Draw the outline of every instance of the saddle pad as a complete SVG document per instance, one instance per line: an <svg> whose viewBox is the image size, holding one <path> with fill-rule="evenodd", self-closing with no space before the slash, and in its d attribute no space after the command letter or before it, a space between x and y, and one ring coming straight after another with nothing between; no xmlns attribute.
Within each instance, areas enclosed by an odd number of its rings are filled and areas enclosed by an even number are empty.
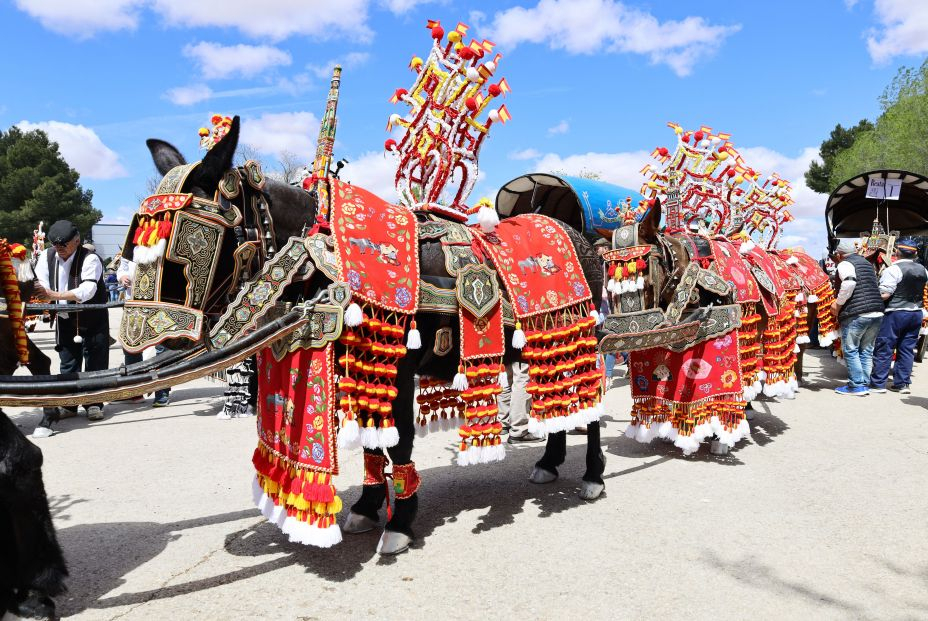
<svg viewBox="0 0 928 621"><path fill-rule="evenodd" d="M740 396L742 389L738 334L734 331L694 346L681 353L659 348L631 352L630 362L632 395L635 400L646 398L675 403L694 403L725 395Z"/></svg>
<svg viewBox="0 0 928 621"><path fill-rule="evenodd" d="M517 318L522 318L547 313L590 300L592 296L583 274L573 243L559 223L551 218L535 214L525 214L503 220L494 233L484 234L475 230L475 237L480 240L481 247L490 256L507 291Z"/></svg>
<svg viewBox="0 0 928 621"><path fill-rule="evenodd" d="M362 299L376 307L405 314L414 314L418 308L419 290L419 259L418 236L415 217L405 208L390 204L364 189L332 179L332 194L331 230L338 262L339 280L348 283L353 295Z"/></svg>
<svg viewBox="0 0 928 621"><path fill-rule="evenodd" d="M733 287L736 301L740 303L759 302L761 298L760 291L748 267L742 258L734 244L726 240L715 239L711 242L714 260L711 267L720 277Z"/></svg>
<svg viewBox="0 0 928 621"><path fill-rule="evenodd" d="M818 262L809 255L804 252L796 250L785 250L783 253L788 262L793 257L797 262L787 264L791 270L797 272L806 293L811 293L826 284L829 280L828 274L821 267Z"/></svg>

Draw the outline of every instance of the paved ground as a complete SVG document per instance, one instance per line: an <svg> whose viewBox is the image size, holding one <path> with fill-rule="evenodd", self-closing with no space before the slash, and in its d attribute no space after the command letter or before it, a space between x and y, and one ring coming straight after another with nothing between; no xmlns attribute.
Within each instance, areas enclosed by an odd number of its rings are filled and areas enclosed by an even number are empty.
<svg viewBox="0 0 928 621"><path fill-rule="evenodd" d="M442 432L418 441L415 459L424 477L415 548L397 558L381 559L374 553L378 533L350 537L331 550L292 545L252 507L250 458L255 442L254 419L217 421L223 387L203 380L174 390L171 407L151 410L148 404L109 404L105 421L91 424L82 418L62 422L62 434L40 441L45 457L44 475L56 525L71 569L70 592L59 599L61 614L76 619L263 619L446 618L609 619L669 617L782 619L787 618L928 618L928 368L917 365L913 396L838 397L831 391L843 369L820 351L807 362L809 384L794 401L759 403L751 438L726 457L712 457L705 449L688 459L666 444L641 445L622 436L630 407L629 388L620 382L608 393L604 447L608 457L605 496L589 505L576 498L585 438L572 436L561 480L547 486L534 486L525 479L541 450L539 445L511 448L504 463L463 468L452 465L454 433ZM360 455L343 455L338 487L347 507L359 495ZM14 421L29 434L40 419L38 410L11 410ZM51 333L37 333L37 341L48 347Z"/></svg>

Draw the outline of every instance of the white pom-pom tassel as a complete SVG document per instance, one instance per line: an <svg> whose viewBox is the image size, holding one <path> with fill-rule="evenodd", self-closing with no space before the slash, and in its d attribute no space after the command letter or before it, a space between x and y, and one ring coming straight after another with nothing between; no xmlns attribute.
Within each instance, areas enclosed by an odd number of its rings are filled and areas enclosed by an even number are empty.
<svg viewBox="0 0 928 621"><path fill-rule="evenodd" d="M594 320L597 325L601 322L601 317L599 313L594 309L592 309L590 313L590 315Z"/></svg>
<svg viewBox="0 0 928 621"><path fill-rule="evenodd" d="M526 334L522 331L520 322L516 322L515 330L513 334L512 341L512 346L516 349L522 349L526 344Z"/></svg>
<svg viewBox="0 0 928 621"><path fill-rule="evenodd" d="M79 344L80 344L83 342L83 338L78 334L79 335L75 335L73 339L74 343Z"/></svg>
<svg viewBox="0 0 928 621"><path fill-rule="evenodd" d="M468 383L467 378L461 367L458 373L454 376L452 384L452 389L458 391L465 391L468 387Z"/></svg>
<svg viewBox="0 0 928 621"><path fill-rule="evenodd" d="M421 340L421 335L417 328L415 320L412 320L411 328L408 333L406 347L411 350L420 349L422 345Z"/></svg>
<svg viewBox="0 0 928 621"><path fill-rule="evenodd" d="M493 233L500 222L499 217L495 209L489 206L484 205L478 210L477 217L477 221L484 233Z"/></svg>
<svg viewBox="0 0 928 621"><path fill-rule="evenodd" d="M788 265L795 265L799 263L799 259L795 256L791 256L784 262Z"/></svg>
<svg viewBox="0 0 928 621"><path fill-rule="evenodd" d="M795 300L798 304L805 301L805 297L803 293L799 292L796 296Z"/></svg>
<svg viewBox="0 0 928 621"><path fill-rule="evenodd" d="M340 449L350 449L357 448L360 443L360 436L358 423L355 419L345 420L338 433L337 444Z"/></svg>
<svg viewBox="0 0 928 621"><path fill-rule="evenodd" d="M741 244L739 248L739 254L747 254L751 252L756 246L756 245L752 240L748 239Z"/></svg>
<svg viewBox="0 0 928 621"><path fill-rule="evenodd" d="M345 311L344 319L345 323L348 327L356 327L362 324L363 318L363 313L359 305L353 301Z"/></svg>
<svg viewBox="0 0 928 621"><path fill-rule="evenodd" d="M643 276L638 276L636 280L636 289L640 291L641 290L643 290L644 286L644 280Z"/></svg>
<svg viewBox="0 0 928 621"><path fill-rule="evenodd" d="M606 288L608 292L612 293L616 293L615 288L616 282L615 280L610 278L607 284Z"/></svg>
<svg viewBox="0 0 928 621"><path fill-rule="evenodd" d="M811 303L815 303L819 301L818 295L812 294L808 296L808 302Z"/></svg>

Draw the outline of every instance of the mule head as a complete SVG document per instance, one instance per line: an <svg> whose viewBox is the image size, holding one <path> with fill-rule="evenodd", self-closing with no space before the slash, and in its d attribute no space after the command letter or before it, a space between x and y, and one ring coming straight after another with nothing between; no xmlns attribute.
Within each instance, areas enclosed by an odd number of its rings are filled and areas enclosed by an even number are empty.
<svg viewBox="0 0 928 621"><path fill-rule="evenodd" d="M123 251L124 257L135 263L132 297L124 312L121 333L126 348L134 352L170 339L172 347L180 346L177 340L196 341L202 337L209 318L220 315L243 282L257 270L263 261L273 256L278 248L268 182L258 162L250 160L239 167L232 166L241 127L239 118L235 116L226 135L206 153L201 161L189 163L174 146L162 140L150 139L146 142L156 167L162 178L153 194L143 200L131 224Z"/></svg>

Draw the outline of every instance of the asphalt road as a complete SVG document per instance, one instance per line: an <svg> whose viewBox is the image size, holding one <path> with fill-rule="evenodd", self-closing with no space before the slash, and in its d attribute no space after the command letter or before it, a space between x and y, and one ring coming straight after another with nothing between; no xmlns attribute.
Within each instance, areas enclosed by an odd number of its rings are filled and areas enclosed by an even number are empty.
<svg viewBox="0 0 928 621"><path fill-rule="evenodd" d="M327 551L292 544L251 505L251 456L255 443L254 419L217 420L224 386L203 380L174 389L170 407L152 410L149 403L107 405L105 421L90 424L82 417L61 422L61 433L39 442L45 456L44 477L58 533L71 570L70 592L58 599L61 615L75 619L487 619L816 618L928 619L928 372L917 364L912 395L837 396L832 391L844 369L822 352L812 352L807 361L807 385L794 401L758 403L750 437L724 458L710 455L706 447L688 459L668 444L641 445L622 436L630 412L630 389L620 380L607 395L603 445L607 455L606 492L597 502L583 503L576 494L583 469L583 436L569 437L568 459L557 482L539 487L526 481L532 465L542 452L541 445L510 447L505 462L463 468L453 464L455 433L443 431L418 440L414 458L423 476L415 546L396 558L380 558L374 553L379 533L351 536ZM360 495L360 453L341 454L342 473L335 482L347 507ZM10 410L14 421L28 434L40 420L39 410ZM50 332L35 334L41 346L50 347ZM122 352L114 348L111 363L119 361Z"/></svg>

